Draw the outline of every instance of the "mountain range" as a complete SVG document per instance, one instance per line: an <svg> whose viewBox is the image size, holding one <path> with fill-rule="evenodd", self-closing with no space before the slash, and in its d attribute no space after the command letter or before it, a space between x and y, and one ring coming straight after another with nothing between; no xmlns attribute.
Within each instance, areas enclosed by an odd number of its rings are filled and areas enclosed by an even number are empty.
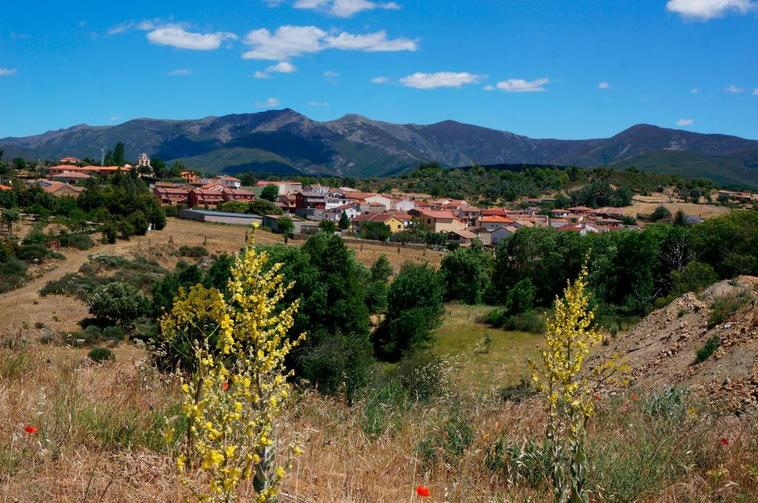
<svg viewBox="0 0 758 503"><path fill-rule="evenodd" d="M721 184L758 186L758 141L717 134L703 134L642 124L636 125L609 138L578 140L538 139L449 120L427 125L387 123L352 114L327 122L316 121L290 109L189 120L136 119L114 126L79 125L38 135L0 139L0 147L7 157L23 157L29 159L56 159L66 156L100 158L102 148L112 148L119 140L125 144L127 158L135 159L142 151L169 161L180 160L188 167L210 173L237 173L247 171L284 175L311 174L363 177L399 174L423 163L433 162L450 167L473 165L526 163L533 164L572 165L583 167L606 166L620 169L633 166L641 170L672 173L692 177L707 177Z"/></svg>

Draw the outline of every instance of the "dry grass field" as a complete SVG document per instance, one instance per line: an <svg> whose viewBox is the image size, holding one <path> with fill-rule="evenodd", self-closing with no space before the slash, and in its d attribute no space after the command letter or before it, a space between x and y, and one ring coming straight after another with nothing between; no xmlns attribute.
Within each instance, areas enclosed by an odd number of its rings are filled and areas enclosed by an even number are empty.
<svg viewBox="0 0 758 503"><path fill-rule="evenodd" d="M81 301L57 295L41 297L36 293L47 281L77 270L93 254L145 256L172 268L178 259L172 252L180 245L204 246L213 253L235 253L243 243L246 228L172 220L163 231L111 245L99 245L85 252L67 250L57 268L22 288L0 297L0 501L37 502L174 502L189 496L176 479L173 447L166 445L161 435L166 419L177 418L180 397L175 377L156 371L144 349L128 341L112 343L116 359L99 365L86 358L87 349L65 346L55 339L43 345L38 337L44 332L72 331L88 311ZM527 359L536 358L541 336L489 328L480 322L488 307L449 304L431 353L442 357L438 395L423 403L399 398L380 373L373 389L349 407L342 398L325 397L308 390L297 390L279 423L276 438L285 444L295 435L305 448L286 481L279 501L284 503L439 502L550 501L545 479L536 460L524 456L517 461L535 472L514 475L494 466L509 452L522 455L529 439L541 440L546 420L538 400L504 401L504 393L528 374ZM753 501L758 492L758 437L754 422L732 418L712 419L703 407L671 421L646 413L647 396L637 401L624 391L597 404L600 412L591 425L590 454L606 463L593 477L597 501ZM406 260L439 263L441 254L428 251L372 245L351 245L360 261L368 265L384 252L396 268ZM280 243L281 237L261 230L256 236L259 243ZM419 498L413 489L420 483L431 488L431 497ZM25 431L30 424L38 430L32 433Z"/></svg>

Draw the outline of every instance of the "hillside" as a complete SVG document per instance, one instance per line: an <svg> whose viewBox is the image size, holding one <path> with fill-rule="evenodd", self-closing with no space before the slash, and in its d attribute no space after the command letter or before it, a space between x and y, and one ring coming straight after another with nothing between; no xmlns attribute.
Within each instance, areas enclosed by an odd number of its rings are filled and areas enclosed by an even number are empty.
<svg viewBox="0 0 758 503"><path fill-rule="evenodd" d="M660 310L654 311L627 334L611 342L607 350L609 354L618 353L632 366L633 387L647 391L660 391L669 386L688 388L700 396L719 405L729 413L758 412L758 317L755 307L758 302L758 277L741 276L733 280L725 280L713 285L698 295L687 293ZM697 354L710 339L714 341L714 351L698 362Z"/></svg>
<svg viewBox="0 0 758 503"><path fill-rule="evenodd" d="M723 135L696 133L647 125L636 125L610 138L580 140L537 139L449 120L429 125L386 123L351 114L329 122L315 121L290 109L241 114L190 120L136 119L119 125L95 127L81 125L29 137L0 139L0 146L8 157L55 159L68 155L99 158L102 149L124 141L128 158L135 158L141 151L168 161L181 160L193 168L217 172L254 171L281 174L305 173L350 176L380 176L399 173L424 162L435 162L445 166L461 166L477 164L527 163L587 166L607 165L622 168L633 165L646 170L709 178L724 184L758 185L758 141Z"/></svg>

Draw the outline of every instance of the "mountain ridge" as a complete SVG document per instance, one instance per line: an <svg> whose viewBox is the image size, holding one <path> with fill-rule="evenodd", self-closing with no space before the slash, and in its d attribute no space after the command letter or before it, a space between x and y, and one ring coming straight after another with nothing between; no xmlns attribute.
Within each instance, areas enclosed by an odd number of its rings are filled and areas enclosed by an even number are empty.
<svg viewBox="0 0 758 503"><path fill-rule="evenodd" d="M8 157L21 156L34 159L56 159L69 155L98 158L101 148L112 147L118 140L125 143L127 158L135 158L142 152L171 161L180 160L191 168L211 172L257 171L275 173L353 176L382 176L401 172L431 161L450 167L478 164L524 163L537 164L574 165L581 167L607 166L621 168L632 166L639 160L640 169L674 173L686 176L705 176L723 184L758 186L758 141L723 134L699 133L647 124L636 124L608 138L575 139L535 138L448 119L431 124L398 124L375 120L356 114L347 114L331 121L316 121L292 109L204 117L199 119L172 119L136 118L114 126L92 126L81 124L36 135L0 139L0 146Z"/></svg>

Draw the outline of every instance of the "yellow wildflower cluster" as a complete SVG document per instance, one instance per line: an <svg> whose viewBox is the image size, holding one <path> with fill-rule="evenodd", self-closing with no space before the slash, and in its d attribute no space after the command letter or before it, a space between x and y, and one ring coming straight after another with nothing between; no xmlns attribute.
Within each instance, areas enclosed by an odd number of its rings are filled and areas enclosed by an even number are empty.
<svg viewBox="0 0 758 503"><path fill-rule="evenodd" d="M548 415L547 442L552 465L551 476L556 502L582 502L589 501L585 483L588 470L584 447L587 420L594 414L594 408L590 384L582 368L593 347L602 341L602 333L593 326L594 312L589 309L589 296L586 291L587 279L587 268L583 267L578 278L565 289L563 298L556 300L553 314L546 322L546 349L541 352L542 368L530 362L534 370L533 381L537 389L544 396Z"/></svg>
<svg viewBox="0 0 758 503"><path fill-rule="evenodd" d="M198 469L207 474L208 489L197 495L204 501L233 501L243 481L249 481L255 477L256 501L263 502L275 499L279 484L285 476L289 462L276 466L273 459L275 445L272 439L275 421L290 390L284 360L290 350L304 339L304 334L295 340L286 337L299 303L284 307L280 304L290 286L283 283L280 263L267 268L268 255L253 248L254 231L246 246L236 258L231 271L227 298L219 291L198 285L180 293L171 311L161 321L162 335L167 339L178 337L203 341L195 344L196 371L182 383L183 411L188 420L188 432L184 453L177 458L177 467L183 473ZM189 338L191 331L202 336Z"/></svg>
<svg viewBox="0 0 758 503"><path fill-rule="evenodd" d="M586 267L581 270L579 277L564 290L564 298L556 300L553 314L546 322L546 349L541 352L543 367L532 366L535 371L533 380L538 390L546 395L548 411L552 418L562 415L570 415L591 416L594 412L589 383L582 373L583 366L592 348L602 341L602 333L592 326L595 311L589 310L589 296L586 292L587 272Z"/></svg>

